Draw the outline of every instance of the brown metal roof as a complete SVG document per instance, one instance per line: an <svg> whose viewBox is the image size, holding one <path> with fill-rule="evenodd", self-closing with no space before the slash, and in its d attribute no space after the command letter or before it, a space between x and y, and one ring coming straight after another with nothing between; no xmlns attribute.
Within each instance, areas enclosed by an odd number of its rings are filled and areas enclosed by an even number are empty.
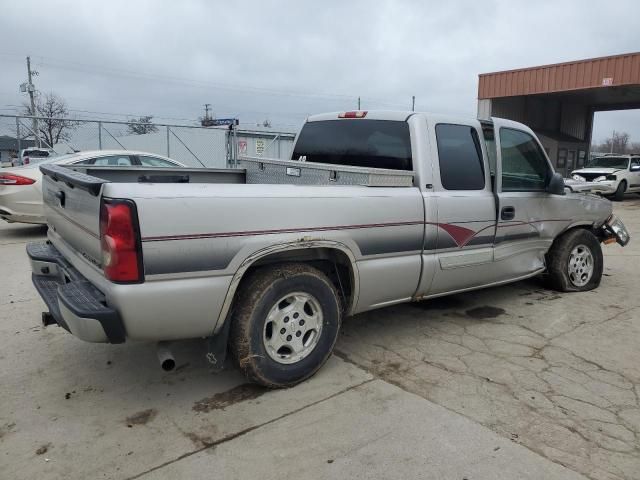
<svg viewBox="0 0 640 480"><path fill-rule="evenodd" d="M484 99L502 97L571 91L575 90L628 85L640 85L640 52L632 53L528 68L489 73L479 75L478 99Z"/></svg>

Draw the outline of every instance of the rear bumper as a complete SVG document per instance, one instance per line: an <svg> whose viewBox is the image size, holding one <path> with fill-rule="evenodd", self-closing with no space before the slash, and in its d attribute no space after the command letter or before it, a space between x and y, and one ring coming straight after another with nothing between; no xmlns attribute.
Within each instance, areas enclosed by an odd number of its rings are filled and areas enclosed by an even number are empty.
<svg viewBox="0 0 640 480"><path fill-rule="evenodd" d="M108 306L104 295L63 258L56 248L49 242L27 244L27 253L31 262L33 283L48 308L49 312L56 323L80 339L90 342L98 342L121 343L125 341L125 328L118 311Z"/></svg>

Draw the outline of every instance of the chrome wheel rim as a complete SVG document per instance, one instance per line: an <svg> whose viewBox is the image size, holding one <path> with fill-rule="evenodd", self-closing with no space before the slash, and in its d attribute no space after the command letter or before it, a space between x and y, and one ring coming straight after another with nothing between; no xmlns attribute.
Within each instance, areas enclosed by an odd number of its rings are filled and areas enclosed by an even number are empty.
<svg viewBox="0 0 640 480"><path fill-rule="evenodd" d="M574 247L570 254L568 264L568 272L569 278L572 284L578 287L584 286L589 282L593 275L594 267L594 260L590 249L586 246L581 244Z"/></svg>
<svg viewBox="0 0 640 480"><path fill-rule="evenodd" d="M281 364L292 364L298 362L309 355L315 348L321 335L323 320L322 310L318 301L313 295L305 292L294 292L284 296L277 301L269 312L263 330L263 341L266 351L270 358Z"/></svg>

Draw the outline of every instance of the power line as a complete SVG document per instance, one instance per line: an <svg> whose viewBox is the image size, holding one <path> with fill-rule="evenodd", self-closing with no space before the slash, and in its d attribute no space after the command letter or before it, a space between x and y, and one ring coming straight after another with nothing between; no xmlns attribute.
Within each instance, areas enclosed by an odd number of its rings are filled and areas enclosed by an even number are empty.
<svg viewBox="0 0 640 480"><path fill-rule="evenodd" d="M216 82L207 81L150 73L76 62L51 57L37 56L41 65L59 69L67 69L81 71L86 73L103 74L141 79L148 79L172 83L184 84L202 88L212 88L257 94L292 97L344 100L352 101L358 96L343 94L286 91L246 85L233 85ZM407 108L401 103L396 103L374 97L367 97L368 102L395 108Z"/></svg>

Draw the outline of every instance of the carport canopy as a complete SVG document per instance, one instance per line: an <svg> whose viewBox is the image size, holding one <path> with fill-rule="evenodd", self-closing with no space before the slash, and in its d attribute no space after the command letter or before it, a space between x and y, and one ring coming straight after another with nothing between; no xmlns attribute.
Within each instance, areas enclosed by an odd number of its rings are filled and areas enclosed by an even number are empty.
<svg viewBox="0 0 640 480"><path fill-rule="evenodd" d="M584 162L590 145L594 112L612 110L640 109L640 52L489 73L479 74L478 97L478 118L499 117L511 119L527 124L537 133L556 168L567 171Z"/></svg>

